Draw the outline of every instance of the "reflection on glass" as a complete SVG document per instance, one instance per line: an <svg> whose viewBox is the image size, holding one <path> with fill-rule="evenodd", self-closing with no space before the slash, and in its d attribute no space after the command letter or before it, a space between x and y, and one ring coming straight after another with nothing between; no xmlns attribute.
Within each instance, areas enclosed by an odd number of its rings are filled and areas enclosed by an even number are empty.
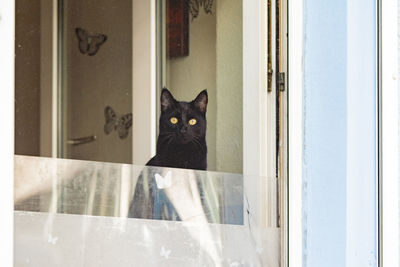
<svg viewBox="0 0 400 267"><path fill-rule="evenodd" d="M215 223L243 224L243 180L242 175L156 167L143 167L130 165L92 162L16 156L15 203L16 210L65 213L70 214L125 217L187 221L202 217L206 222ZM134 199L135 188L140 188L140 194Z"/></svg>
<svg viewBox="0 0 400 267"><path fill-rule="evenodd" d="M253 208L248 204L242 175L157 167L144 167L121 164L15 156L16 262L28 259L37 264L44 261L36 255L43 253L50 253L50 263L62 260L64 264L74 262L81 264L89 257L92 263L110 260L106 255L92 260L92 250L99 251L98 243L106 247L117 242L142 251L143 255L127 253L124 257L132 262L139 263L144 260L144 254L158 261L148 263L144 266L160 266L161 263L173 266L179 262L185 262L184 266L196 266L201 263L207 266L279 266L279 228L263 228L253 220ZM154 180L155 187L152 194L144 189L143 198L132 203L132 198L139 176ZM143 213L143 218L163 220L138 220L131 218L130 207L146 207L153 204L152 213ZM81 258L70 259L64 255L74 252L83 253ZM121 255L121 251L113 251L114 255ZM31 250L41 252L34 254ZM236 263L243 265L228 265Z"/></svg>

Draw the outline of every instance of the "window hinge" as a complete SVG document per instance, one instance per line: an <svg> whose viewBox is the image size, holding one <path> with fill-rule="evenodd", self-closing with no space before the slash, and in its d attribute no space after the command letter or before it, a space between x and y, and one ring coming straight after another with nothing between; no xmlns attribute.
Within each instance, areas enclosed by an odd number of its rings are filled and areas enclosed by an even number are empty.
<svg viewBox="0 0 400 267"><path fill-rule="evenodd" d="M280 72L279 74L278 72L278 81L279 91L285 91L286 83L285 77L285 73L284 72Z"/></svg>

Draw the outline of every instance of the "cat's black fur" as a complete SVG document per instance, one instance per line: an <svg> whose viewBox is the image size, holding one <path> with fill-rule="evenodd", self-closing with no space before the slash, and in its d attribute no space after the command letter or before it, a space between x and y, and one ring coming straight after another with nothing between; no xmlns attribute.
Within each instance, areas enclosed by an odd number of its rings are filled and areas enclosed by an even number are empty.
<svg viewBox="0 0 400 267"><path fill-rule="evenodd" d="M161 113L159 121L159 133L156 150L156 155L146 163L147 166L153 166L179 168L202 170L207 170L207 157L206 134L207 123L206 118L206 112L208 101L208 95L206 90L203 90L193 101L189 102L177 101L168 90L164 88L161 94ZM153 218L154 194L155 189L153 175L155 174L149 173L145 182L143 178L143 173L139 178L136 187L134 197L130 206L129 217L144 218ZM174 124L170 121L171 117L178 118L178 123ZM190 119L196 119L197 123L193 125L188 124ZM148 188L149 192L144 192L145 188ZM143 183L147 183L146 187Z"/></svg>

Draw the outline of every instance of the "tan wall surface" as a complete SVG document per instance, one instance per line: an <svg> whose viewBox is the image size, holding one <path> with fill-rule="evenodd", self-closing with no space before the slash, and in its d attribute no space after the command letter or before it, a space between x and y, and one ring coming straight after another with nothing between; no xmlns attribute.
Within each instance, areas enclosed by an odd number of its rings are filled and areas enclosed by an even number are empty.
<svg viewBox="0 0 400 267"><path fill-rule="evenodd" d="M216 77L216 15L206 15L201 9L199 16L193 20L190 16L189 39L189 56L180 58L169 59L167 62L167 86L171 91L175 98L182 101L192 101L202 89L207 89L209 100L207 112L207 127L208 166L208 170L217 170L216 165L216 120L217 112Z"/></svg>
<svg viewBox="0 0 400 267"><path fill-rule="evenodd" d="M208 127L207 131L208 161L208 170L238 173L242 173L243 169L243 124L242 117L243 109L242 96L243 92L242 87L243 76L242 69L242 0L217 0L212 15L207 15L201 7L198 18L191 20L190 27L190 55L186 57L169 59L167 63L167 86L178 100L191 100L203 89L207 88L209 95L209 104L207 114Z"/></svg>

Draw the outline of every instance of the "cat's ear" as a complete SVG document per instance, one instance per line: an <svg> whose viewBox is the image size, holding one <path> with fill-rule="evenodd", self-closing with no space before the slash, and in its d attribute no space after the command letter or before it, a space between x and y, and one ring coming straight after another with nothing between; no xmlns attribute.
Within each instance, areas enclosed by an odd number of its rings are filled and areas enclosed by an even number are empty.
<svg viewBox="0 0 400 267"><path fill-rule="evenodd" d="M199 93L195 100L193 100L194 105L200 112L205 113L206 111L208 101L208 97L207 90L203 90L203 91Z"/></svg>
<svg viewBox="0 0 400 267"><path fill-rule="evenodd" d="M163 112L169 109L170 108L175 106L176 102L176 101L168 89L164 88L163 89L161 93L161 109Z"/></svg>

